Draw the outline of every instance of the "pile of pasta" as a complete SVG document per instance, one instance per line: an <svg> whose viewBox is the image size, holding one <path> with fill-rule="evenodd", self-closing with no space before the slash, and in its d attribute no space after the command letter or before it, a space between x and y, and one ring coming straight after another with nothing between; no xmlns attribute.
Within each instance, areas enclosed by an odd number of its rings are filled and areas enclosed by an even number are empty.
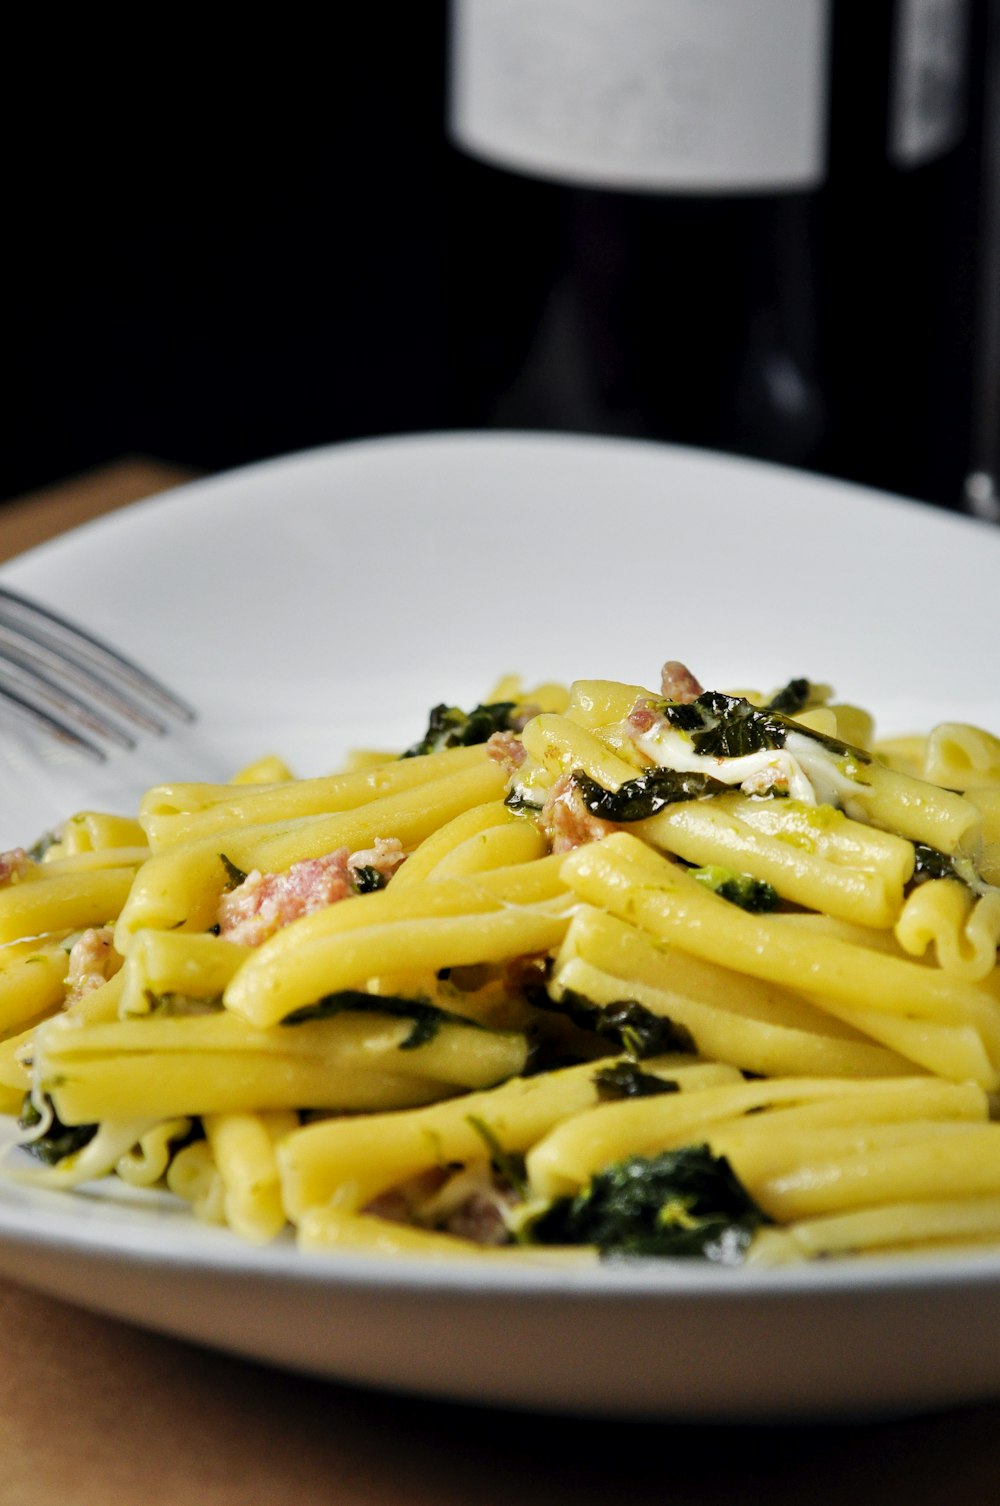
<svg viewBox="0 0 1000 1506"><path fill-rule="evenodd" d="M925 735L877 742L869 714L805 679L774 693L705 691L682 665L667 664L658 689L597 679L528 688L508 677L472 713L437 706L424 739L406 752L362 753L332 776L295 779L275 756L252 765L227 784L164 784L149 790L135 816L79 811L35 847L0 857L0 1110L19 1118L19 1144L4 1173L66 1190L112 1175L135 1187L164 1188L252 1242L294 1235L303 1249L530 1260L686 1255L769 1264L827 1256L979 1249L1000 1245L1000 1125L992 1117L1000 1078L1000 739L977 727L944 723Z"/></svg>

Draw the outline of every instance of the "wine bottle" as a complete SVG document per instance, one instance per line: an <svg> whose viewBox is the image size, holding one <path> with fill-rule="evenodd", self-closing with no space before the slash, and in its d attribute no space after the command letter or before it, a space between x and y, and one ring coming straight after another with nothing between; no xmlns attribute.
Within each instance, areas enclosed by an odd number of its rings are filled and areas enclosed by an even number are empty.
<svg viewBox="0 0 1000 1506"><path fill-rule="evenodd" d="M803 465L957 505L964 475L964 418L970 374L967 258L972 244L975 164L968 161L968 88L976 0L669 0L455 0L452 14L450 128L456 148L454 190L464 209L451 278L468 422L650 436Z"/></svg>
<svg viewBox="0 0 1000 1506"><path fill-rule="evenodd" d="M964 491L969 512L989 522L1000 522L1000 8L993 4L979 39L983 64L979 132L982 156L979 180L982 185L978 219L979 258L974 291L973 344L973 399L970 416L969 462Z"/></svg>

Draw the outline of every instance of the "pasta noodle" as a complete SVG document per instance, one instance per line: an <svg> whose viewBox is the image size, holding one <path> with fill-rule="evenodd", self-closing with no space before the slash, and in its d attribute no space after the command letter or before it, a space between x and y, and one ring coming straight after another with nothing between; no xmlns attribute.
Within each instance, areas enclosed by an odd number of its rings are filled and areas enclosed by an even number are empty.
<svg viewBox="0 0 1000 1506"><path fill-rule="evenodd" d="M867 709L833 701L830 687L798 678L774 693L705 691L685 666L669 661L657 690L604 678L529 687L506 675L473 711L436 705L424 736L407 750L358 753L345 771L299 780L275 754L250 762L227 784L160 784L131 812L80 811L34 849L0 853L0 1111L19 1116L21 1147L4 1174L67 1190L110 1175L133 1187L163 1186L203 1218L255 1243L293 1236L308 1251L540 1261L652 1256L766 1263L1000 1247L1000 764L1000 737L954 721L880 742Z"/></svg>

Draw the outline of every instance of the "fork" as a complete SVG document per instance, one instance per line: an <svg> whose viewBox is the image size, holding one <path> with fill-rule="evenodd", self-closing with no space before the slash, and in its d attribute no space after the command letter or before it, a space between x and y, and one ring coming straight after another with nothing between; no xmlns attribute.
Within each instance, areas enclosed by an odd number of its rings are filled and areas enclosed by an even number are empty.
<svg viewBox="0 0 1000 1506"><path fill-rule="evenodd" d="M0 585L0 704L38 731L100 763L108 758L103 742L124 750L136 747L136 738L128 727L157 735L165 734L172 718L189 724L197 716L192 708L156 679L111 646L44 605Z"/></svg>

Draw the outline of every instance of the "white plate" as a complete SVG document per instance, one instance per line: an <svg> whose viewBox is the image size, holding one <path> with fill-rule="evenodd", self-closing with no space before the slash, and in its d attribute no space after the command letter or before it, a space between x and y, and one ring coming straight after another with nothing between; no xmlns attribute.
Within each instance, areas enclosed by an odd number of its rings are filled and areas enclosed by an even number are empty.
<svg viewBox="0 0 1000 1506"><path fill-rule="evenodd" d="M604 675L649 683L666 657L685 659L705 683L773 686L804 673L877 710L883 731L901 731L950 716L1000 726L995 670L1000 532L914 504L764 465L632 442L494 434L391 439L322 450L204 481L91 524L4 567L0 576L118 640L202 708L198 729L114 759L104 772L72 760L39 768L15 737L2 740L9 766L0 788L0 847L26 841L74 808L127 807L152 779L227 776L246 759L274 748L305 775L331 767L348 747L414 741L433 702L471 703L508 669L536 678ZM0 1191L0 1271L99 1310L256 1358L346 1380L512 1406L674 1417L851 1414L929 1407L1000 1396L1000 1258L975 1257L748 1273L665 1263L561 1270L299 1256L289 1243L253 1250L156 1197L44 1194L5 1184Z"/></svg>

